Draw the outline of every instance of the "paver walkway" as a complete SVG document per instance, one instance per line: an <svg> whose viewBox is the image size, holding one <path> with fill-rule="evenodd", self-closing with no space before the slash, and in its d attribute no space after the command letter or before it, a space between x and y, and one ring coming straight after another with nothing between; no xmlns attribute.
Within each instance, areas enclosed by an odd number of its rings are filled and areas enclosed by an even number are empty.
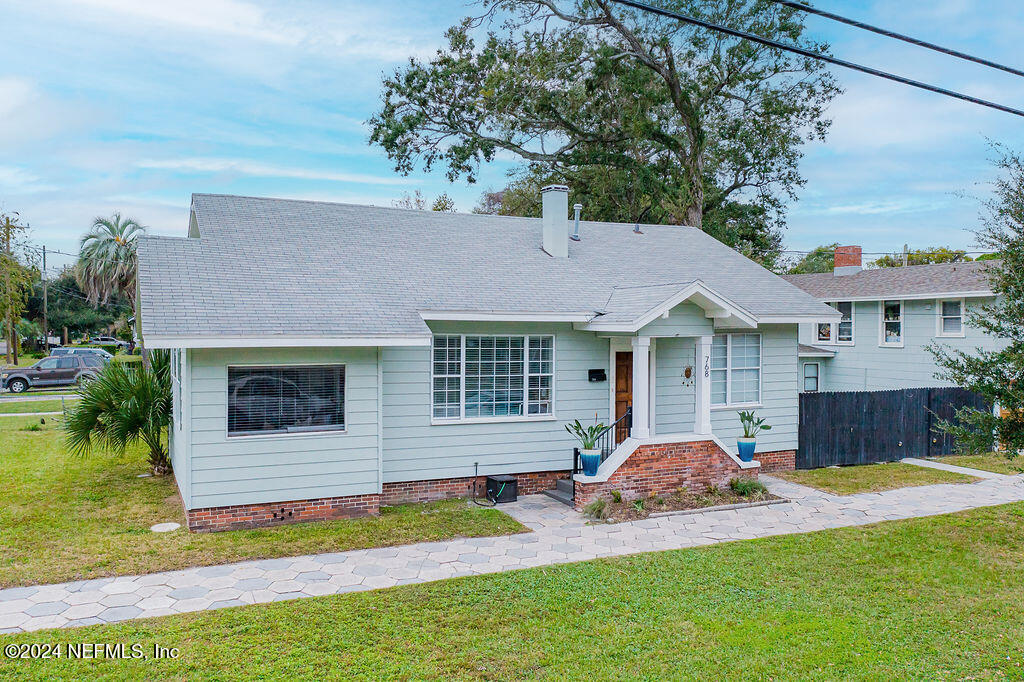
<svg viewBox="0 0 1024 682"><path fill-rule="evenodd" d="M582 516L548 496L529 496L501 508L532 529L529 533L503 537L463 539L395 547L255 561L150 574L0 590L0 631L8 632L87 625L233 606L378 588L530 567L749 539L945 513L1024 500L1024 475L957 485L943 484L840 497L766 476L761 477L773 492L792 501L784 504L658 518L619 524L588 524Z"/></svg>
<svg viewBox="0 0 1024 682"><path fill-rule="evenodd" d="M914 458L903 458L902 462L915 465L920 467L936 469L951 472L958 473L981 478L993 479L998 480L1011 478L1014 476L977 469L948 464L943 462Z"/></svg>

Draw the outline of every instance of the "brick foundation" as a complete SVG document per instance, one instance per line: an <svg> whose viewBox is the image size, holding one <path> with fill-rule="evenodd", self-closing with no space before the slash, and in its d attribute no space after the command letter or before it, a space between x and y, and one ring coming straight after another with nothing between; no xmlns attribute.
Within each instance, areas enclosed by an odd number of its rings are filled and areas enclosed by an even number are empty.
<svg viewBox="0 0 1024 682"><path fill-rule="evenodd" d="M769 473L777 471L791 471L795 469L795 462L796 450L786 450L761 453L756 453L754 458L761 463L760 473Z"/></svg>
<svg viewBox="0 0 1024 682"><path fill-rule="evenodd" d="M427 502L473 495L473 477L456 478L392 483L384 483L382 494L363 495L197 509L186 511L189 530L199 532L221 531L273 526L297 522L330 520L378 514L380 505ZM555 487L555 480L569 478L569 471L516 473L519 495L536 494ZM477 480L476 493L483 496L485 488L485 476L479 476Z"/></svg>
<svg viewBox="0 0 1024 682"><path fill-rule="evenodd" d="M272 526L298 522L331 520L378 514L381 497L376 494L323 498L294 501L195 509L187 511L187 522L190 530L198 532L233 530Z"/></svg>
<svg viewBox="0 0 1024 682"><path fill-rule="evenodd" d="M593 483L575 482L575 506L579 511L595 498L608 495L612 491L619 491L625 499L634 499L655 494L667 494L681 487L700 492L713 485L721 487L727 485L730 479L738 477L757 477L757 469L742 469L714 441L698 441L694 442L641 445L605 482Z"/></svg>
<svg viewBox="0 0 1024 682"><path fill-rule="evenodd" d="M457 497L469 497L473 492L474 477L457 478L387 483L384 484L380 503L386 505L403 503L428 502ZM568 478L571 473L567 471L513 473L518 482L518 492L519 496L535 494L554 488L556 480ZM484 496L486 476L480 476L476 480L476 494Z"/></svg>

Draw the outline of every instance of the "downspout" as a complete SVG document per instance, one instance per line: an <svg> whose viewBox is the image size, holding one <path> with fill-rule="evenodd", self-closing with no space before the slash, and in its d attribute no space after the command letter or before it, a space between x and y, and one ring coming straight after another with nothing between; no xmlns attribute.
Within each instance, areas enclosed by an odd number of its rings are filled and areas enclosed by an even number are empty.
<svg viewBox="0 0 1024 682"><path fill-rule="evenodd" d="M378 479L378 494L383 494L383 348L377 347L377 411L378 415L377 424L377 457Z"/></svg>

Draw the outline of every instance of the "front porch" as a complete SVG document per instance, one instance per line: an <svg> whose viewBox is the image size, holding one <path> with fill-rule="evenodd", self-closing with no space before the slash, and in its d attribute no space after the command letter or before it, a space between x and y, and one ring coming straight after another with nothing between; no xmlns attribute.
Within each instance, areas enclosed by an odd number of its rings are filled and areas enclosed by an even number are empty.
<svg viewBox="0 0 1024 682"><path fill-rule="evenodd" d="M596 497L616 491L628 499L671 492L680 488L702 492L712 486L726 486L730 479L742 476L756 477L760 466L757 461L741 462L730 447L713 433L712 420L712 333L686 337L675 334L669 336L643 335L610 337L610 412L615 418L598 443L603 459L595 475L582 474L575 454L571 489L565 485L564 491L578 510Z"/></svg>

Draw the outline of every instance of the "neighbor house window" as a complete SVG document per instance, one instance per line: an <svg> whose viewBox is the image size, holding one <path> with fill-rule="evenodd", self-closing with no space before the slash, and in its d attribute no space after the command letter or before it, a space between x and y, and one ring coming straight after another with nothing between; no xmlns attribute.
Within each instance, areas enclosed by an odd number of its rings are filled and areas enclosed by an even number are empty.
<svg viewBox="0 0 1024 682"><path fill-rule="evenodd" d="M307 433L320 431L343 430L345 426L345 365L228 367L228 436Z"/></svg>
<svg viewBox="0 0 1024 682"><path fill-rule="evenodd" d="M964 303L963 299L955 299L951 300L941 300L937 302L937 312L939 317L937 335L948 337L962 337L965 335L964 326Z"/></svg>
<svg viewBox="0 0 1024 682"><path fill-rule="evenodd" d="M711 364L711 394L712 404L718 406L737 406L758 404L760 400L761 366L761 334L722 334L714 336L712 343Z"/></svg>
<svg viewBox="0 0 1024 682"><path fill-rule="evenodd" d="M805 363L803 366L803 390L806 392L815 392L819 391L819 384L820 368L819 363Z"/></svg>
<svg viewBox="0 0 1024 682"><path fill-rule="evenodd" d="M834 302L828 304L842 314L841 321L829 323L819 323L817 329L817 341L824 343L847 344L852 345L854 341L854 332L853 303L846 300L846 302Z"/></svg>
<svg viewBox="0 0 1024 682"><path fill-rule="evenodd" d="M904 341L903 330L903 301L891 300L889 301L883 301L881 307L881 335L880 344L886 346L903 346Z"/></svg>
<svg viewBox="0 0 1024 682"><path fill-rule="evenodd" d="M554 338L550 336L437 335L433 340L432 415L435 420L458 419L478 419L516 417L537 417L553 414L553 370Z"/></svg>

